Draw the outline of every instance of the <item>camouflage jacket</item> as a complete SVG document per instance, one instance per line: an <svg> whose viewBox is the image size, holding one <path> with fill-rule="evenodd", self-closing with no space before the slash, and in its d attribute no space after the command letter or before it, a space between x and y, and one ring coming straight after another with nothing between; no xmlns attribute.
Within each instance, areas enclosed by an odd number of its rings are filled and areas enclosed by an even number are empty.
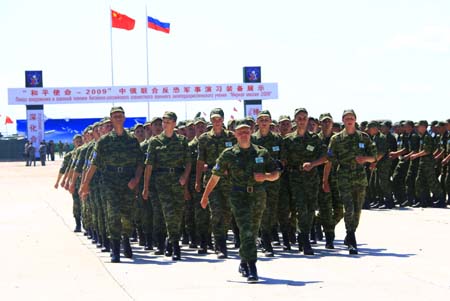
<svg viewBox="0 0 450 301"><path fill-rule="evenodd" d="M164 132L151 138L148 146L147 155L145 162L146 165L152 165L154 172L159 168L184 168L189 163L191 163L191 158L189 152L187 139L185 136L174 133L172 137L169 138L165 136Z"/></svg>
<svg viewBox="0 0 450 301"><path fill-rule="evenodd" d="M223 150L232 146L237 142L232 132L225 130L222 131L222 135L216 137L212 128L210 131L202 134L198 139L198 155L197 159L205 162L211 168L215 165L216 160L223 151Z"/></svg>
<svg viewBox="0 0 450 301"><path fill-rule="evenodd" d="M281 151L283 140L283 139L280 135L276 134L273 133L269 131L268 135L263 137L260 132L261 131L258 131L252 135L251 139L252 143L263 147L267 149L274 160L280 160Z"/></svg>
<svg viewBox="0 0 450 301"><path fill-rule="evenodd" d="M59 173L63 174L67 171L69 166L70 166L71 159L74 151L73 150L69 152L67 152L64 156L63 161L60 168Z"/></svg>

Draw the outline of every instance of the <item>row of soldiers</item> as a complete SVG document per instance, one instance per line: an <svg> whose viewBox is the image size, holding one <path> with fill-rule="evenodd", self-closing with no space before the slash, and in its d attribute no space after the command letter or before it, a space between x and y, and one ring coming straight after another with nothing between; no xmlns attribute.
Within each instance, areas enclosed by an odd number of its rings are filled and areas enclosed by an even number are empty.
<svg viewBox="0 0 450 301"><path fill-rule="evenodd" d="M144 124L138 124L128 132L123 129L124 113L122 107L113 107L109 117L86 129L83 134L74 137L75 150L65 155L55 186L63 186L73 194L76 231L81 231L81 219L88 234L104 252L112 251L112 262L120 261L120 240L126 257L133 257L129 239L135 229L139 236L139 242L149 251L156 245L155 254L171 256L174 261L181 258L179 242L181 238L200 254L205 254L213 246L218 258L227 258L227 240L229 228L233 229L236 248L240 246L241 263L240 272L251 280L257 279L255 263L256 253L249 242L257 234L265 256L274 256L273 244L277 244L280 230L284 250L291 250L291 244L298 244L298 250L307 255L315 254L310 244L325 231L326 248L334 249L335 226L344 217L347 233L345 240L351 254L358 254L355 233L363 205L381 208L391 208L397 203L403 206L412 205L414 201L424 206L434 200L436 206L446 206L443 185L437 185L438 178L444 181L445 175L438 176L436 163L446 166L449 160L447 144L428 134L425 122L414 123L406 121L391 129L391 124L374 122L362 123L358 131L355 111L345 110L342 117L343 125L334 123L330 113L321 114L318 120L309 117L306 109L300 108L294 112L294 121L287 114L274 121L269 111L261 111L255 120L249 118L239 122L229 122L227 129L223 126L224 114L220 108L211 110L209 123L201 117L176 125L176 113L166 112L162 118L156 117ZM267 150L270 158L256 157L253 162L251 156L227 165L228 169L221 169L219 162L225 151L234 149L237 157L241 156L242 141L237 141L238 126L242 132L248 127L252 144ZM244 205L233 200L233 195L243 194L265 199L259 206L261 215L252 224L256 231L241 231L246 227L241 210ZM251 176L253 170L266 161L271 161L279 176L263 176L264 185L256 185L261 179L260 175ZM409 171L416 162L416 174ZM267 167L269 175L274 172L273 167ZM438 137L448 137L447 130ZM440 173L447 170L441 167Z"/></svg>

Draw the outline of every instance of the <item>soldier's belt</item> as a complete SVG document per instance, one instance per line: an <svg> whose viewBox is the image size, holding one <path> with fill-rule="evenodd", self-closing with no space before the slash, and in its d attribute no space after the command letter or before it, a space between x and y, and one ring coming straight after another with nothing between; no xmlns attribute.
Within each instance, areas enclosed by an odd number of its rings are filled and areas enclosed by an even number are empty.
<svg viewBox="0 0 450 301"><path fill-rule="evenodd" d="M107 165L105 168L105 171L110 172L119 173L134 173L135 171L135 167L120 167Z"/></svg>
<svg viewBox="0 0 450 301"><path fill-rule="evenodd" d="M180 167L170 168L162 168L160 167L155 169L155 172L160 173L182 173L184 170L185 169Z"/></svg>
<svg viewBox="0 0 450 301"><path fill-rule="evenodd" d="M340 170L344 169L347 170L353 170L362 169L362 166L361 166L356 163L354 164L347 165L343 164L345 165L340 164L339 167Z"/></svg>
<svg viewBox="0 0 450 301"><path fill-rule="evenodd" d="M302 172L304 171L303 166L303 164L299 164L298 166L292 166L288 167L287 171L288 170L290 172Z"/></svg>
<svg viewBox="0 0 450 301"><path fill-rule="evenodd" d="M232 191L237 192L243 192L252 193L258 191L263 191L265 190L264 185L260 185L256 186L232 186Z"/></svg>

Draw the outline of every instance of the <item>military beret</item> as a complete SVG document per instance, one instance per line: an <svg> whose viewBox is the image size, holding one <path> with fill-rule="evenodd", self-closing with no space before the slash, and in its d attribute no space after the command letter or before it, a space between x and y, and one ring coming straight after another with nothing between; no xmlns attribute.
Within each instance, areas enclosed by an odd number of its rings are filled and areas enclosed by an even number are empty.
<svg viewBox="0 0 450 301"><path fill-rule="evenodd" d="M299 113L304 112L302 113L308 114L308 111L304 108L297 108L296 110L295 108L294 117L295 119L295 116Z"/></svg>
<svg viewBox="0 0 450 301"><path fill-rule="evenodd" d="M165 118L170 119L175 121L177 120L177 116L176 113L170 111L166 111L163 116L163 118Z"/></svg>
<svg viewBox="0 0 450 301"><path fill-rule="evenodd" d="M110 115L116 112L120 112L125 113L122 107L120 106L115 106L113 107L112 107L110 111Z"/></svg>
<svg viewBox="0 0 450 301"><path fill-rule="evenodd" d="M259 112L257 116L257 118L263 117L267 117L271 118L271 114L270 114L269 110L263 110Z"/></svg>
<svg viewBox="0 0 450 301"><path fill-rule="evenodd" d="M287 121L285 120L291 121L290 116L288 115L282 115L278 118L278 122Z"/></svg>
<svg viewBox="0 0 450 301"><path fill-rule="evenodd" d="M210 118L221 117L219 118L224 118L224 113L222 109L220 108L215 108L211 110L210 114Z"/></svg>
<svg viewBox="0 0 450 301"><path fill-rule="evenodd" d="M250 124L249 126L248 121L247 119L238 119L240 120L236 120L235 125L236 125L235 128L237 130L241 128L248 127L246 128L250 128Z"/></svg>
<svg viewBox="0 0 450 301"><path fill-rule="evenodd" d="M356 119L356 115L353 109L347 109L343 111L342 118L347 115L350 114L352 114Z"/></svg>
<svg viewBox="0 0 450 301"><path fill-rule="evenodd" d="M322 113L321 115L320 113L319 120L321 122L325 120L328 119L332 120L332 117L330 113Z"/></svg>

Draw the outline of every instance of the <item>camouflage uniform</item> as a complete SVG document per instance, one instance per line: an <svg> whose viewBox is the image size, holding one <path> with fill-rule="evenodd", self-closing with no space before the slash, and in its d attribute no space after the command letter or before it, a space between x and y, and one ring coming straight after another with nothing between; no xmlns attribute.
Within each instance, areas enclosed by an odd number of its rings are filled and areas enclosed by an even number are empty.
<svg viewBox="0 0 450 301"><path fill-rule="evenodd" d="M399 157L399 158L392 177L392 185L393 191L395 198L400 205L404 206L408 204L406 192L406 178L408 170L409 164L409 160L405 160L403 156ZM409 145L409 140L410 134L404 133L398 137L397 146L398 149L405 149L407 154L410 152Z"/></svg>
<svg viewBox="0 0 450 301"><path fill-rule="evenodd" d="M146 244L147 250L152 246L153 236L153 209L151 200L152 194L151 192L150 196L150 200L143 200L141 193L137 193L137 200L140 204L139 206L143 209L139 212L141 217L139 218L142 222L143 231L145 235ZM150 139L147 139L140 143L141 150L144 152L145 157L143 163L145 163L145 158L147 158L148 144L149 146ZM139 191L142 192L144 184L144 178L142 175L139 185ZM154 238L161 236L161 230ZM153 180L151 177L151 181Z"/></svg>
<svg viewBox="0 0 450 301"><path fill-rule="evenodd" d="M298 227L300 231L299 240L303 245L306 251L311 252L309 244L309 235L312 225L315 212L318 206L319 175L316 167L308 172L303 170L303 164L307 162L312 162L320 158L326 154L326 148L322 143L319 137L315 133L306 132L303 137L298 136L297 131L286 136L283 141L281 159L287 163L286 168L289 173L289 180L292 196L296 204L298 223Z"/></svg>
<svg viewBox="0 0 450 301"><path fill-rule="evenodd" d="M418 168L419 160L410 160L406 178L406 192L409 203L416 199L415 198L415 184L417 176L417 172ZM414 131L409 137L409 148L410 152L419 152L420 144L420 139L418 135Z"/></svg>
<svg viewBox="0 0 450 301"><path fill-rule="evenodd" d="M359 131L349 136L345 129L336 134L331 138L328 152L328 156L333 165L337 165L337 171L338 187L344 206L344 219L347 233L354 233L358 226L362 207L365 197L366 188L368 184L367 179L363 165L358 164L355 159L358 156L376 156L376 151L368 135Z"/></svg>
<svg viewBox="0 0 450 301"><path fill-rule="evenodd" d="M272 228L277 225L277 217L280 188L280 180L265 183L265 187L267 196L266 201L266 208L263 214L261 224L261 233L264 249L272 252L271 239ZM252 143L266 148L269 152L273 160L280 160L281 149L283 141L282 137L277 134L270 132L265 136L262 136L259 131L252 135Z"/></svg>
<svg viewBox="0 0 450 301"><path fill-rule="evenodd" d="M180 186L179 179L184 170L185 166L191 162L188 149L188 143L186 137L175 133L169 138L162 133L151 138L149 144L145 164L152 166L152 176L155 180L155 184L156 192L151 192L156 193L161 205L167 229L168 238L171 243L178 243L181 235L181 224L183 213L184 193L183 186Z"/></svg>
<svg viewBox="0 0 450 301"><path fill-rule="evenodd" d="M231 217L230 198L230 194L231 186L228 177L224 176L214 189L209 198L209 206L211 214L211 220L210 220L216 246L216 249L219 248L226 252L226 238L228 230L230 226ZM211 170L214 165L216 160L225 148L228 148L236 144L236 139L232 133L227 130L223 130L221 136L215 136L213 129L209 130L211 131L202 134L198 139L198 159L204 162L208 165L208 169L205 173L203 181L204 185L208 182L211 175Z"/></svg>
<svg viewBox="0 0 450 301"><path fill-rule="evenodd" d="M73 207L72 209L73 215L78 224L79 221L81 221L81 203L80 198L78 194L78 191L75 191L72 195L73 203ZM76 152L76 150L72 150L72 151L67 152L64 156L63 162L60 168L60 172L61 174L66 173L68 173L72 162L73 162L73 157Z"/></svg>
<svg viewBox="0 0 450 301"><path fill-rule="evenodd" d="M109 228L110 236L112 240L120 240L121 234L128 238L132 231L132 226L133 202L135 195L133 191L129 189L128 184L130 180L135 176L136 167L142 165L143 155L138 143L137 139L131 136L125 131L120 136L114 131L113 131L99 139L95 146L92 158L92 165L96 166L101 171L103 186L103 199L106 200L107 210L107 221Z"/></svg>
<svg viewBox="0 0 450 301"><path fill-rule="evenodd" d="M266 193L263 184L255 182L253 176L254 172L261 173L271 172L275 170L275 165L268 151L262 147L253 144L247 149L243 149L236 145L223 151L212 171L213 174L222 177L229 176L231 181L232 187L230 195L231 209L235 218L240 234L240 239L241 243L239 253L242 260L249 262L257 260L257 253L255 241L257 237L261 222L262 215L265 208L266 198Z"/></svg>

